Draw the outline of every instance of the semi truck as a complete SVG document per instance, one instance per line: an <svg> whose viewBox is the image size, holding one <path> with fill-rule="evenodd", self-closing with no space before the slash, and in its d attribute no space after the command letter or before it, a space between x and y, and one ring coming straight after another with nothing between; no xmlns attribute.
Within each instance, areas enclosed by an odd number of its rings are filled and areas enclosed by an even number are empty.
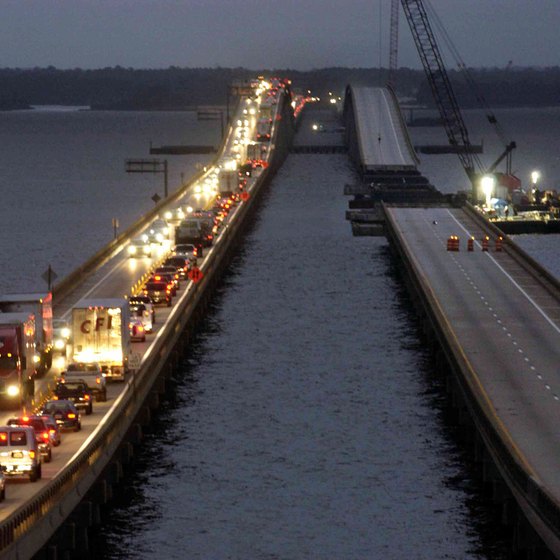
<svg viewBox="0 0 560 560"><path fill-rule="evenodd" d="M0 313L0 408L18 408L25 403L27 398L31 398L34 393L34 381L37 371L36 367L39 360L39 356L35 348L35 318L33 313Z"/></svg>
<svg viewBox="0 0 560 560"><path fill-rule="evenodd" d="M124 380L128 367L130 352L129 309L128 302L124 299L112 298L102 299L84 299L78 302L72 309L72 341L69 358L69 362L80 362L86 364L99 364L105 377L109 380Z"/></svg>
<svg viewBox="0 0 560 560"><path fill-rule="evenodd" d="M39 357L39 361L36 365L37 372L42 375L52 367L53 343L53 317L52 292L41 292L39 293L7 294L0 296L0 312L5 313L33 313L35 320L35 347Z"/></svg>

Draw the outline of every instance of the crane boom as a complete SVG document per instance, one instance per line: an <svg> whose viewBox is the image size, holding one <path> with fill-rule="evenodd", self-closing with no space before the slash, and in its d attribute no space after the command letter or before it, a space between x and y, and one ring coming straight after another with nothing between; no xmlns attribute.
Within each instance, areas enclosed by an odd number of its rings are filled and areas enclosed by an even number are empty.
<svg viewBox="0 0 560 560"><path fill-rule="evenodd" d="M434 35L431 28L422 0L401 0L401 4L413 36L415 44L419 54L437 107L441 116L450 145L458 147L457 152L463 167L473 186L474 191L477 174L467 129L454 93Z"/></svg>

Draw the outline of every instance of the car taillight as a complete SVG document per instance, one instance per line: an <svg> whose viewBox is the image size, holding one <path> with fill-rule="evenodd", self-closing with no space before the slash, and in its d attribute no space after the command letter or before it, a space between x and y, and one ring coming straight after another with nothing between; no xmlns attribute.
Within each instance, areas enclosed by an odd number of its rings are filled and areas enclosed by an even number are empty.
<svg viewBox="0 0 560 560"><path fill-rule="evenodd" d="M35 452L34 450L30 450L29 453L29 457L32 459L36 458L35 457Z"/></svg>
<svg viewBox="0 0 560 560"><path fill-rule="evenodd" d="M45 432L41 434L43 439L46 440L50 439L49 438L49 432Z"/></svg>
<svg viewBox="0 0 560 560"><path fill-rule="evenodd" d="M96 382L97 384L101 384L101 379L100 377L96 377Z"/></svg>
<svg viewBox="0 0 560 560"><path fill-rule="evenodd" d="M90 396L89 394L85 394L84 397L85 400L90 400Z"/></svg>
<svg viewBox="0 0 560 560"><path fill-rule="evenodd" d="M77 417L76 416L74 413L68 413L68 417L69 419L73 419Z"/></svg>

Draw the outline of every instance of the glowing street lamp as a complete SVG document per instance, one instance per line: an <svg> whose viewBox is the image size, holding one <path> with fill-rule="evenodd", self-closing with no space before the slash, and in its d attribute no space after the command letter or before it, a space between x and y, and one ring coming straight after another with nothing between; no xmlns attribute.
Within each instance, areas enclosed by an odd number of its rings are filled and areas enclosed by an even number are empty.
<svg viewBox="0 0 560 560"><path fill-rule="evenodd" d="M485 204L487 208L490 207L490 201L493 193L495 181L494 177L489 175L484 175L481 180L481 187L483 192L485 196Z"/></svg>

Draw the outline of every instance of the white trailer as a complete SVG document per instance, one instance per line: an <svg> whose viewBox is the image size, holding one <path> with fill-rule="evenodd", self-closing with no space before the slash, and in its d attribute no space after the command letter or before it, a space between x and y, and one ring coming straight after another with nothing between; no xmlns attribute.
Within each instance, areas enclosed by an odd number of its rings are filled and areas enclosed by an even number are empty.
<svg viewBox="0 0 560 560"><path fill-rule="evenodd" d="M129 308L128 303L125 299L111 298L103 299L83 299L72 308L72 345L69 360L73 362L79 362L88 364L97 363L101 366L104 375L107 379L124 380L129 367L128 362L130 355Z"/></svg>

